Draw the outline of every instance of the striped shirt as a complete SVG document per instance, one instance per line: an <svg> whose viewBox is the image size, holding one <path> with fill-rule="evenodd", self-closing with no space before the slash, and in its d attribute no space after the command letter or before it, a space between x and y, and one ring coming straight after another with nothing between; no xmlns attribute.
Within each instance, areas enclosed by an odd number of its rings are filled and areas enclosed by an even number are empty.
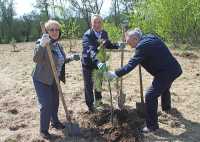
<svg viewBox="0 0 200 142"><path fill-rule="evenodd" d="M59 77L60 75L60 73L62 69L62 67L65 61L65 59L63 55L60 50L59 45L58 43L54 43L53 46L53 51L57 52L56 53L56 55L58 62L58 63L56 67L56 68L58 75Z"/></svg>

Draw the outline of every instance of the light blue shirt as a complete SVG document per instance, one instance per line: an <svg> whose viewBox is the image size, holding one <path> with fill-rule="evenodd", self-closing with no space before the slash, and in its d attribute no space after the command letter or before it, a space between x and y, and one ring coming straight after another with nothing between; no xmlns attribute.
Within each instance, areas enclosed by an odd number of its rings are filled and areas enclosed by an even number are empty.
<svg viewBox="0 0 200 142"><path fill-rule="evenodd" d="M102 32L96 32L94 29L95 36L99 39L101 39L101 36Z"/></svg>

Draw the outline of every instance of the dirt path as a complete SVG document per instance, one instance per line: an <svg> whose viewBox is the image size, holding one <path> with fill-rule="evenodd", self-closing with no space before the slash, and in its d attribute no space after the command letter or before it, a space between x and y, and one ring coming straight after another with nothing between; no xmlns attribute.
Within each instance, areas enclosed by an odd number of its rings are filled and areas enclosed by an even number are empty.
<svg viewBox="0 0 200 142"><path fill-rule="evenodd" d="M137 129L143 124L143 119L140 118L135 111L135 103L139 101L139 84L138 69L136 69L126 76L124 81L125 85L124 91L127 95L126 104L128 111L124 113L118 128L112 128L109 122L109 111L105 111L97 114L90 115L86 112L86 108L84 100L82 75L80 62L75 62L69 63L66 67L66 75L67 83L62 85L63 90L67 104L74 113L74 118L80 123L82 135L78 140L78 142L99 142L114 141L118 142L151 141L158 141L195 142L199 142L200 140L200 90L200 53L173 51L182 66L184 73L173 85L172 90L173 113L169 115L160 112L159 120L161 129L158 133L142 136ZM0 45L0 127L0 142L39 142L46 141L39 137L39 114L37 106L37 100L30 75L33 67L32 56L32 48L34 47L34 43L22 43L17 45L20 52L11 52L12 48L8 45ZM54 134L54 140L52 141L59 142L72 141L72 138L64 139L64 133L50 128L50 133ZM112 69L116 69L120 64L120 53L116 53L112 52ZM146 90L152 79L150 75L143 70L144 88ZM105 90L103 93L103 100L109 110L109 94L105 83ZM60 106L59 115L63 123L65 121L64 112L61 104ZM115 108L116 108L117 102L116 92L113 82L112 84L114 99ZM125 62L127 62L132 53L128 50L125 54ZM74 49L79 52L81 51L77 49Z"/></svg>

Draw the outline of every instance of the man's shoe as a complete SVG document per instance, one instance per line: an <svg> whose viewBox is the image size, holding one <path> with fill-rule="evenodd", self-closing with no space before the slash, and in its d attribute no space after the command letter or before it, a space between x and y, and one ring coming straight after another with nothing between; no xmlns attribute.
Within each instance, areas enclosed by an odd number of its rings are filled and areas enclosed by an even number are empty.
<svg viewBox="0 0 200 142"><path fill-rule="evenodd" d="M51 125L52 127L57 129L60 130L64 129L66 127L60 122L55 122L57 123L52 123Z"/></svg>
<svg viewBox="0 0 200 142"><path fill-rule="evenodd" d="M90 113L94 113L95 112L95 108L92 104L92 106L88 107L88 109Z"/></svg>
<svg viewBox="0 0 200 142"><path fill-rule="evenodd" d="M41 137L45 139L50 140L51 138L51 133L50 135L48 131L41 131L40 134Z"/></svg>

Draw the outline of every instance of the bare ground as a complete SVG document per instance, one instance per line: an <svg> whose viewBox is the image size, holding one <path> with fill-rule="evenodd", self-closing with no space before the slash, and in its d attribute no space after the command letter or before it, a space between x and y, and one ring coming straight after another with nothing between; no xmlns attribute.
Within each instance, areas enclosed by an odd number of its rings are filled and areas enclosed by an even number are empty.
<svg viewBox="0 0 200 142"><path fill-rule="evenodd" d="M81 142L130 142L139 141L152 142L156 141L175 142L200 142L200 86L200 51L185 51L173 50L174 54L182 66L183 70L182 76L175 81L171 89L172 97L173 112L169 115L159 111L159 117L160 129L158 132L147 135L142 135L139 130L142 126L144 122L144 119L137 115L135 108L136 102L140 102L139 91L139 85L138 68L137 68L129 74L124 77L124 91L127 95L126 102L126 106L127 110L123 112L117 111L117 96L115 86L115 82L112 82L112 90L114 98L114 105L116 109L114 114L116 122L115 127L112 127L110 120L110 115L109 92L107 88L107 84L104 85L103 98L105 106L105 110L94 114L88 114L84 99L81 66L80 62L72 62L66 65L66 84L62 84L62 88L65 96L65 99L70 110L73 110L73 116L76 122L80 123L81 131L81 136L75 140ZM39 137L39 112L37 106L37 98L34 89L31 77L31 72L33 67L32 56L34 45L34 43L17 43L18 51L13 53L11 45L0 45L0 128L0 142L41 142L46 141ZM75 141L72 137L66 137L64 132L55 130L50 127L50 131L54 136L53 142L66 142ZM112 57L110 65L112 69L118 68L120 65L120 52L112 52ZM148 73L143 70L143 77L144 89L146 90L151 82L152 78ZM60 103L59 115L62 122L65 122L65 114L62 106ZM125 64L131 55L131 51L127 50L125 53ZM77 46L74 51L79 52L81 51L81 47Z"/></svg>

